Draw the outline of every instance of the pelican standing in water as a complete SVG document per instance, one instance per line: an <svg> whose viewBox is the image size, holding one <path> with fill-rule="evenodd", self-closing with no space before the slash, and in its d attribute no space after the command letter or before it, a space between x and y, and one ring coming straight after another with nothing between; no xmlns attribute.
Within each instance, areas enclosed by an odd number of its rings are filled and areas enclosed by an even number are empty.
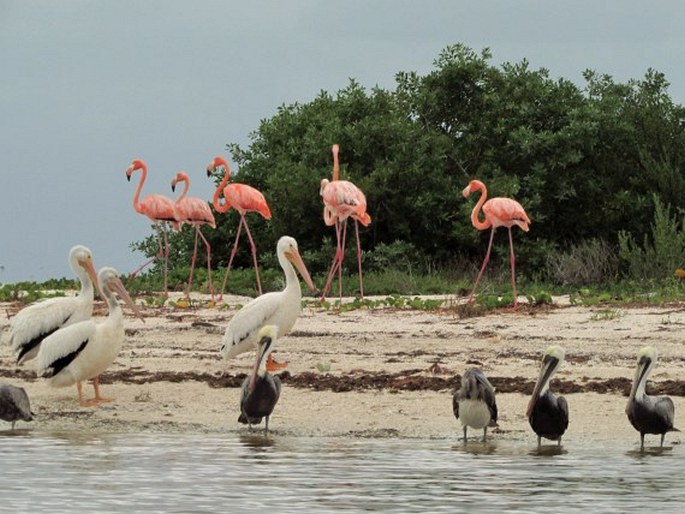
<svg viewBox="0 0 685 514"><path fill-rule="evenodd" d="M29 399L27 393L23 388L7 384L0 384L0 419L11 422L13 431L17 420L32 421L33 417L33 413L31 412Z"/></svg>
<svg viewBox="0 0 685 514"><path fill-rule="evenodd" d="M239 423L248 424L251 430L253 424L260 424L263 417L265 419L265 435L268 435L268 428L269 418L280 396L281 384L279 377L270 375L267 370L267 360L275 345L278 334L278 327L274 325L268 325L261 328L258 333L257 356L255 364L251 374L247 376L242 384L242 392L240 405L241 413L238 419Z"/></svg>
<svg viewBox="0 0 685 514"><path fill-rule="evenodd" d="M277 246L277 254L279 262L286 276L286 287L283 291L266 293L252 300L236 313L227 326L220 351L225 360L232 358L255 347L259 341L258 332L264 325L276 325L278 329L277 337L281 338L290 331L301 312L301 289L299 280L293 265L297 268L305 281L312 291L317 291L300 255L296 240L288 236L284 236L279 239ZM270 354L267 366L268 371L274 371L285 366L274 362Z"/></svg>
<svg viewBox="0 0 685 514"><path fill-rule="evenodd" d="M483 442L486 441L487 430L488 426L497 426L498 411L495 399L495 390L487 378L479 368L470 368L463 375L461 381L461 388L453 395L453 411L456 418L461 420L464 434L464 444L467 440L467 428L483 429Z"/></svg>
<svg viewBox="0 0 685 514"><path fill-rule="evenodd" d="M544 352L540 374L528 406L526 415L533 430L538 435L538 448L540 448L542 438L558 441L560 447L562 437L568 427L569 419L568 405L564 397L554 395L549 388L549 383L552 377L564 361L565 354L564 349L557 345L552 345Z"/></svg>
<svg viewBox="0 0 685 514"><path fill-rule="evenodd" d="M137 316L143 319L138 307L132 301L114 269L109 267L103 267L98 274L98 280L109 309L109 315L102 323L96 323L92 320L84 321L59 330L43 341L37 357L38 376L50 378L50 384L54 387L64 387L76 383L81 406L93 406L112 399L100 397L99 384L99 377L112 363L120 351L124 338L123 312L114 292L135 311ZM95 395L92 400L84 401L82 393L82 381L92 379Z"/></svg>
<svg viewBox="0 0 685 514"><path fill-rule="evenodd" d="M94 292L94 284L98 282L93 264L91 251L84 246L78 245L71 248L69 255L69 264L81 283L80 293L76 296L55 298L45 300L28 306L15 315L10 322L7 343L11 346L11 350L17 354L17 364L22 364L26 361L34 358L38 353L40 345L44 339L61 328L89 319L92 315Z"/></svg>
<svg viewBox="0 0 685 514"><path fill-rule="evenodd" d="M661 434L660 446L663 447L666 432L679 431L674 426L674 404L670 397L664 396L651 396L646 394L645 389L647 378L657 360L658 356L656 349L650 346L645 346L639 352L637 358L637 367L632 387L626 409L626 413L630 422L635 429L640 432L640 438L641 450L644 450L644 434Z"/></svg>

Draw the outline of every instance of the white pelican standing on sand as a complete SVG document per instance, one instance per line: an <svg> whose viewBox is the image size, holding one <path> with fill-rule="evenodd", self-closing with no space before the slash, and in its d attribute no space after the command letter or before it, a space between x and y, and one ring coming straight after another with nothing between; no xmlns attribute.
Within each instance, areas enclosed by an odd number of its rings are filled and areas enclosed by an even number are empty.
<svg viewBox="0 0 685 514"><path fill-rule="evenodd" d="M227 326L222 342L220 352L225 359L230 359L237 355L255 348L259 342L258 333L261 328L266 325L274 325L278 327L278 338L285 336L291 329L301 312L301 289L299 280L293 265L297 268L305 281L312 291L317 291L315 287L299 252L296 240L288 236L284 236L279 239L277 246L277 254L279 262L284 271L286 279L286 286L283 291L266 293L252 300L236 313ZM270 354L267 366L268 371L274 371L284 366L274 362Z"/></svg>
<svg viewBox="0 0 685 514"><path fill-rule="evenodd" d="M99 389L99 377L112 363L118 354L124 341L123 313L115 292L133 309L137 316L143 319L139 310L127 293L116 271L110 267L103 267L98 274L98 280L109 309L109 315L102 323L96 323L92 320L84 321L59 330L44 340L37 357L37 375L48 378L52 387L64 387L76 383L81 406L93 406L101 402L111 401L111 399L101 397ZM92 379L95 395L92 400L84 400L82 393L82 381Z"/></svg>
<svg viewBox="0 0 685 514"><path fill-rule="evenodd" d="M460 419L463 427L464 443L467 443L467 430L469 426L475 429L483 429L483 436L482 441L486 442L487 430L488 426L497 427L498 411L495 399L495 390L483 372L478 368L470 368L463 375L461 381L461 387L453 396L453 411L456 418Z"/></svg>
<svg viewBox="0 0 685 514"><path fill-rule="evenodd" d="M84 246L78 245L71 248L69 255L69 262L72 269L80 281L81 289L77 296L69 297L51 298L28 306L15 315L10 322L7 343L11 346L11 350L17 354L17 363L21 364L35 357L43 340L48 336L63 327L89 319L92 315L94 291L93 283L97 283L96 273L93 265L91 251Z"/></svg>
<svg viewBox="0 0 685 514"><path fill-rule="evenodd" d="M651 396L646 394L645 389L647 378L658 357L656 349L649 346L640 349L637 358L637 366L634 380L626 408L626 413L632 426L640 433L641 450L644 450L644 434L661 434L660 446L663 447L665 432L678 431L674 426L674 404L670 397L664 396Z"/></svg>
<svg viewBox="0 0 685 514"><path fill-rule="evenodd" d="M248 424L251 430L253 424L260 424L263 417L265 419L265 435L268 435L268 428L269 418L280 396L281 384L279 377L270 375L267 370L267 360L273 350L277 339L278 327L274 325L268 325L261 328L258 333L257 356L253 371L243 380L240 407L241 413L238 419L239 423Z"/></svg>

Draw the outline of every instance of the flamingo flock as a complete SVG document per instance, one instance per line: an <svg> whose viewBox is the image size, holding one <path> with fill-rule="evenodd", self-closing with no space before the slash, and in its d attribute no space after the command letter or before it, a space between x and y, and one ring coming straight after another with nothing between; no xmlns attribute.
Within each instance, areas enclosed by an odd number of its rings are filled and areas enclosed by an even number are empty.
<svg viewBox="0 0 685 514"><path fill-rule="evenodd" d="M101 395L100 377L115 361L126 339L123 302L144 322L140 308L131 298L115 269L105 265L96 275L92 252L81 244L70 249L68 261L81 286L77 296L41 301L24 308L10 320L5 339L20 366L35 358L35 373L55 388L76 385L79 405L93 407L113 400ZM289 334L302 311L302 293L298 273L312 291L317 291L300 253L297 241L289 236L279 237L275 253L286 279L282 291L262 293L256 247L245 215L254 211L269 221L272 213L263 194L250 186L230 181L229 163L217 156L207 168L207 176L224 171L210 204L218 214L235 209L240 218L219 297L223 297L243 226L249 241L259 294L236 312L228 322L220 346L219 354L227 361L250 350L255 352L255 364L242 383L239 422L252 427L265 419L265 435L269 434L269 420L281 395L282 383L274 372L288 366L273 359L276 343ZM177 172L171 182L172 193L181 182L184 187L175 200L155 193L140 199L148 170L144 161L135 159L125 171L128 181L138 171L140 176L133 200L134 209L152 222L158 237L159 253L132 273L131 278L155 260L163 260L164 296L168 295L168 226L177 231L187 224L195 230L194 247L185 294L189 298L201 238L206 249L210 296L214 299L215 292L211 279L211 245L202 231L202 226L217 227L209 201L188 195L191 178L184 172ZM324 300L337 273L340 302L342 298L342 269L349 218L355 225L360 297L364 296L359 225L368 226L371 222L364 193L353 183L340 178L339 145L332 145L333 167L331 180L324 178L320 184L324 223L335 228L336 248L321 296ZM564 397L551 393L550 381L565 360L564 348L553 344L543 354L540 372L526 411L526 417L541 446L544 437L560 444L569 424L569 407ZM481 181L471 180L462 193L465 198L476 192L482 193L471 214L471 222L477 230L490 230L488 248L467 302L470 307L479 282L488 264L496 228L507 227L509 236L511 275L514 309L517 304L512 226L528 232L531 220L518 202L508 198L487 198L487 189ZM626 410L629 421L640 434L640 445L643 450L645 434L660 434L663 447L665 434L674 430L674 404L670 398L645 394L647 377L657 361L657 350L648 346L638 352L637 367ZM495 398L495 389L480 368L471 368L462 375L461 387L452 398L453 414L462 423L464 444L468 428L482 430L485 442L488 427L497 427L499 412ZM34 417L25 389L0 383L0 418L15 424L17 420L32 421ZM99 322L91 317L96 289L107 304L108 315ZM89 380L94 390L92 399L84 398L83 384Z"/></svg>

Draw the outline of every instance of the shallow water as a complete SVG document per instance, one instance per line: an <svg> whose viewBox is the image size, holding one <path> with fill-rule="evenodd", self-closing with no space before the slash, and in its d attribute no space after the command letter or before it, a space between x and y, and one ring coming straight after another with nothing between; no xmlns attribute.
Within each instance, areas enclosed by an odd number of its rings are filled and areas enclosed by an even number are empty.
<svg viewBox="0 0 685 514"><path fill-rule="evenodd" d="M571 511L602 512L654 509L656 501L658 512L681 511L685 501L685 453L682 448L650 449L643 454L632 449L543 447L543 452L513 442L468 443L445 440L264 437L260 435L174 434L91 434L51 433L17 430L0 432L0 511L17 512L238 512L269 509L273 512L346 512L379 511L414 512L504 511L549 512Z"/></svg>

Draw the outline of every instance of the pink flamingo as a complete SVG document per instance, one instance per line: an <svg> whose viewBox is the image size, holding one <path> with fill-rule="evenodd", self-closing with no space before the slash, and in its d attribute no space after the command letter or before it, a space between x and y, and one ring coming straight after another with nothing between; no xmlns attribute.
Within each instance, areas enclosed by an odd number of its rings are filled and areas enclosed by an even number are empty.
<svg viewBox="0 0 685 514"><path fill-rule="evenodd" d="M335 144L332 147L333 161L333 176L331 181L325 178L321 180L320 192L324 205L323 218L327 226L335 225L337 244L336 251L321 298L323 301L330 288L334 274L338 270L339 297L342 301L342 266L346 238L347 220L351 217L355 223L360 291L361 296L363 299L363 291L361 253L358 228L358 221L367 227L371 222L371 217L366 211L367 205L364 193L355 185L351 182L339 179L339 145Z"/></svg>
<svg viewBox="0 0 685 514"><path fill-rule="evenodd" d="M174 207L174 203L170 198L156 194L147 196L140 202L140 193L147 176L147 166L144 161L135 159L125 172L129 182L134 171L141 170L141 177L133 199L133 203L135 211L148 217L152 222L158 236L160 248L158 255L149 260L131 274L131 279L143 269L156 259L160 257L164 259L164 296L167 297L168 256L169 250L166 229L166 222L170 223L175 230L179 229L179 225L175 218Z"/></svg>
<svg viewBox="0 0 685 514"><path fill-rule="evenodd" d="M486 255L469 297L468 303L469 307L473 300L473 296L479 281L489 261L495 230L501 226L507 227L509 232L510 254L514 307L517 307L517 297L515 281L515 258L511 228L514 224L528 233L530 220L524 209L519 203L512 199L499 197L490 199L486 203L487 195L487 190L484 184L478 180L471 180L462 193L465 199L473 192L482 191L481 196L471 214L471 221L474 227L480 230L492 229ZM486 220L482 222L478 218L481 207Z"/></svg>
<svg viewBox="0 0 685 514"><path fill-rule="evenodd" d="M236 251L242 227L244 226L250 242L253 262L256 274L258 293L263 294L259 275L256 248L245 216L246 212L257 212L268 220L272 219L270 209L262 193L249 185L238 183L228 184L230 173L228 163L221 157L217 157L208 165L207 174L209 178L216 170L223 167L225 172L221 182L214 193L212 203L217 212L224 213L233 208L240 214L240 222L225 274L219 299L222 298ZM223 192L224 202L221 205L220 198Z"/></svg>
<svg viewBox="0 0 685 514"><path fill-rule="evenodd" d="M209 288L212 300L214 300L214 291L212 283L211 266L211 246L201 231L200 227L204 224L208 225L212 228L216 228L215 218L208 203L204 200L198 197L187 197L186 195L190 186L190 181L188 176L183 172L179 172L171 182L172 191L175 191L176 185L180 182L184 182L184 187L182 192L176 199L174 205L176 219L181 225L185 223L193 226L195 230L194 252L192 256L190 274L185 297L189 298L195 264L197 256L198 244L198 236L201 237L205 244L207 252L207 264L209 284Z"/></svg>

